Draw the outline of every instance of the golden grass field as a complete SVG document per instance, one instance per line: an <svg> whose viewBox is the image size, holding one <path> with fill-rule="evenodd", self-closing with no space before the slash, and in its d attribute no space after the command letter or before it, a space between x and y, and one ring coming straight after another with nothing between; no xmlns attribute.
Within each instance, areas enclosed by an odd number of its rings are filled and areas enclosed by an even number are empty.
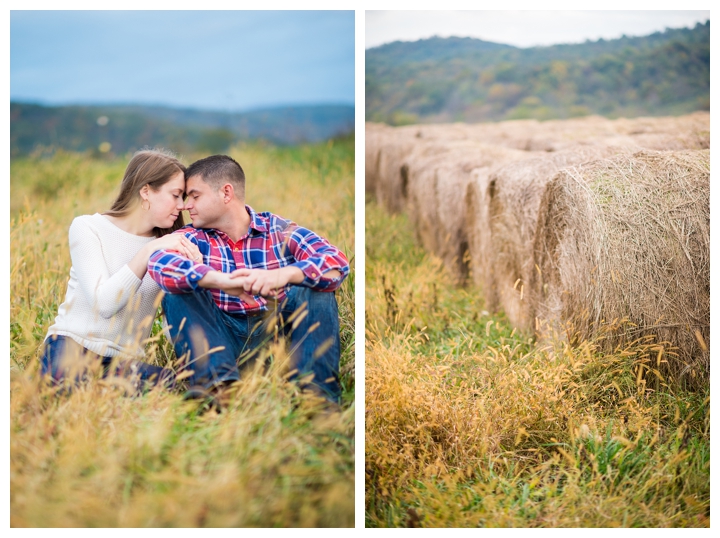
<svg viewBox="0 0 720 538"><path fill-rule="evenodd" d="M481 291L474 286L456 287L441 261L419 248L407 215L388 215L372 198L366 205L366 348L365 527L709 527L710 523L710 387L692 393L666 383L656 374L664 349L649 337L603 353L593 341L573 346L551 334L540 343L533 336L514 329L504 316L487 313Z"/></svg>
<svg viewBox="0 0 720 538"><path fill-rule="evenodd" d="M273 361L269 370L257 368L244 377L237 396L227 411L199 413L197 404L183 401L180 393L155 390L141 396L125 397L120 387L107 380L96 380L69 395L58 395L39 384L36 373L42 342L64 296L70 267L67 232L73 217L109 209L129 156L107 159L68 153L14 159L11 164L10 357L10 526L14 527L349 527L354 525L355 452L354 431L355 350L354 279L354 140L338 140L323 144L290 148L255 145L234 146L229 152L243 166L247 177L247 201L256 211L271 210L321 234L344 251L351 261L351 273L338 292L341 328L343 413L329 417L316 414L318 403L283 380L288 368L281 344L271 350ZM174 356L156 323L154 340L148 347L150 362L171 366ZM204 155L180 156L185 165Z"/></svg>

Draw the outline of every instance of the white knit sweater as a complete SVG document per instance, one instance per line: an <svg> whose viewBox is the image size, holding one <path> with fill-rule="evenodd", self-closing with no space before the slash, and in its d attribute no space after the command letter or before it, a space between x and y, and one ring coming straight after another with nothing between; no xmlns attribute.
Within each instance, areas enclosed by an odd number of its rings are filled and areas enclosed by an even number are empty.
<svg viewBox="0 0 720 538"><path fill-rule="evenodd" d="M111 357L120 355L139 356L145 355L143 343L149 336L158 305L156 301L160 288L147 273L141 281L127 265L142 247L155 238L134 235L120 229L104 216L97 214L76 217L70 226L69 240L72 265L65 299L46 338L54 334L68 336L92 352Z"/></svg>

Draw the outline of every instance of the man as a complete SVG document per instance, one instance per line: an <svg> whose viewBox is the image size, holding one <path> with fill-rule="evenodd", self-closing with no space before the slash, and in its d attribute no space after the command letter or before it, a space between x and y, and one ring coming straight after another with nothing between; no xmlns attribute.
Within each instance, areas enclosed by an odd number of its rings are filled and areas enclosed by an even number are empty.
<svg viewBox="0 0 720 538"><path fill-rule="evenodd" d="M154 253L148 263L148 272L164 291L163 305L177 357L189 354L186 365L191 371L189 397L202 397L219 391L240 377L238 363L245 363L272 335L273 324L280 318L283 332L290 335L293 378L331 402L338 403L341 391L338 379L340 349L338 311L334 293L348 274L348 260L342 252L311 231L271 213L257 213L245 203L245 177L241 166L229 156L216 155L196 161L186 171L186 208L194 222L174 233L183 233L198 246L201 254L193 261L172 251L161 250Z"/></svg>

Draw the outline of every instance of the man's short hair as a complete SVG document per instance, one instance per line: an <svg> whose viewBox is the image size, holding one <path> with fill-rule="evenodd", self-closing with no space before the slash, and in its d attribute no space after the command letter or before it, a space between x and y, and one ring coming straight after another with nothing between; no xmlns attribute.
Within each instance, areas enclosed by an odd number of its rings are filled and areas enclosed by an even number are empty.
<svg viewBox="0 0 720 538"><path fill-rule="evenodd" d="M185 173L186 180L191 177L198 176L204 181L214 187L219 188L224 182L230 182L235 188L236 195L244 201L245 193L245 176L242 167L232 158L226 155L214 155L199 160L191 164L187 169Z"/></svg>

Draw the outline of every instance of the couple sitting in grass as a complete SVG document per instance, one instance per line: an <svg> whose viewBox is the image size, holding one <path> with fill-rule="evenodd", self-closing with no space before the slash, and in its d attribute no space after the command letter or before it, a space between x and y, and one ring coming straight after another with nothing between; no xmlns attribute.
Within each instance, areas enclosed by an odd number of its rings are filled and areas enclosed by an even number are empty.
<svg viewBox="0 0 720 538"><path fill-rule="evenodd" d="M188 378L185 398L219 402L232 392L232 384L240 378L242 366L255 359L260 349L279 331L290 338L291 377L303 387L324 397L330 406L338 406L341 390L338 377L340 352L338 310L334 292L350 271L344 254L314 232L268 212L258 213L245 203L245 175L240 165L229 156L219 155L204 158L185 168L175 157L163 151L143 150L134 155L126 170L117 199L108 212L74 218L69 234L72 263L66 296L53 325L49 328L41 361L41 372L57 384L74 383L94 368L145 387L160 384L174 388L177 375ZM177 357L182 359L175 370L141 362L155 317L161 288L165 292L161 304ZM182 227L181 210L188 210L193 224Z"/></svg>

